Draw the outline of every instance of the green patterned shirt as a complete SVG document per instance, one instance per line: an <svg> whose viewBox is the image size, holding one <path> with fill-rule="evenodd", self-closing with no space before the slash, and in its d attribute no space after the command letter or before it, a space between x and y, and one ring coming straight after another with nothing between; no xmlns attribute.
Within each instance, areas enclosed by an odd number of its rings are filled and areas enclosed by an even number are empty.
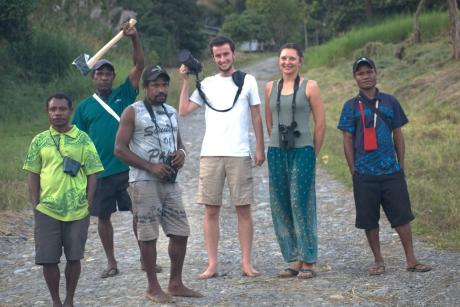
<svg viewBox="0 0 460 307"><path fill-rule="evenodd" d="M71 129L65 133L61 133L51 128L35 136L30 145L23 168L25 170L40 175L40 201L36 208L40 212L60 221L70 221L79 220L87 216L88 212L88 203L86 195L87 180L87 176L103 171L103 167L94 145L88 135L73 125ZM63 156L68 156L81 163L81 167L77 175L73 177L63 172L63 159L59 153L56 145L58 145Z"/></svg>

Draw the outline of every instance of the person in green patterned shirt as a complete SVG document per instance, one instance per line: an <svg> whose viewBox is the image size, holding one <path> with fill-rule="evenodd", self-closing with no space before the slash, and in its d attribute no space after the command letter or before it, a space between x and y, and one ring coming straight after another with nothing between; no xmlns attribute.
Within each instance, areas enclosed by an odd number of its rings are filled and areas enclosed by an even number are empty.
<svg viewBox="0 0 460 307"><path fill-rule="evenodd" d="M67 293L64 302L64 306L73 306L73 300L81 269L80 260L83 258L89 223L89 208L92 204L97 182L96 175L104 169L95 147L89 136L74 125L70 125L70 118L73 110L71 99L63 94L54 94L47 100L46 105L49 121L51 125L49 129L40 133L34 137L30 145L23 168L28 172L28 183L35 220L35 264L43 266L43 274L52 298L53 306L63 306L59 294L59 281L60 273L58 265L63 249L67 260L65 271Z"/></svg>

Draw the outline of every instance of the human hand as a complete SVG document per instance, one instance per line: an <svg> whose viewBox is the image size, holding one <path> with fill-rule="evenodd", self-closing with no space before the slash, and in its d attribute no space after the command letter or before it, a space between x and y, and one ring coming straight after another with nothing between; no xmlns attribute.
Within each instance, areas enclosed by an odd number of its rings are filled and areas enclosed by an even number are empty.
<svg viewBox="0 0 460 307"><path fill-rule="evenodd" d="M183 81L188 81L189 77L189 70L187 66L183 64L179 67L179 72L180 76Z"/></svg>
<svg viewBox="0 0 460 307"><path fill-rule="evenodd" d="M265 159L265 154L263 150L256 150L255 158L255 162L254 160L256 166L260 166L264 163Z"/></svg>
<svg viewBox="0 0 460 307"><path fill-rule="evenodd" d="M133 36L137 35L137 30L135 26L133 24L131 27L129 21L128 21L124 23L123 22L122 29L125 36Z"/></svg>
<svg viewBox="0 0 460 307"><path fill-rule="evenodd" d="M163 179L167 178L173 174L174 173L174 169L170 166L166 164L161 163L155 164L151 163L153 164L150 164L148 170L151 174L155 175L161 179Z"/></svg>
<svg viewBox="0 0 460 307"><path fill-rule="evenodd" d="M178 169L182 168L185 162L185 153L181 150L177 150L173 155L173 160L172 158L171 164L174 168Z"/></svg>

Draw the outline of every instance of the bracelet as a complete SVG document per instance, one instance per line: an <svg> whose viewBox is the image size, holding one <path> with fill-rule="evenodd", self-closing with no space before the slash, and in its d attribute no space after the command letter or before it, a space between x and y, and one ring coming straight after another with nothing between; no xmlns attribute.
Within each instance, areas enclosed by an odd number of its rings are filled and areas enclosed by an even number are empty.
<svg viewBox="0 0 460 307"><path fill-rule="evenodd" d="M180 147L179 151L182 151L184 155L184 159L187 155L187 154L185 150L181 148Z"/></svg>

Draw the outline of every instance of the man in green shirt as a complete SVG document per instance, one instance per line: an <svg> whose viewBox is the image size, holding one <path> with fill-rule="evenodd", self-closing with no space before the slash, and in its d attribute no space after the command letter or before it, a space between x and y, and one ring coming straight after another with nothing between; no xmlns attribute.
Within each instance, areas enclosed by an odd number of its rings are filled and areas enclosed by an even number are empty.
<svg viewBox="0 0 460 307"><path fill-rule="evenodd" d="M96 173L103 171L103 167L93 143L87 134L69 123L72 112L72 102L68 97L62 94L55 94L48 99L46 105L50 124L50 128L34 137L29 148L23 169L29 172L28 182L35 220L35 263L43 266L43 274L51 295L53 306L62 306L59 294L59 281L60 273L58 265L63 249L67 260L65 272L67 294L64 302L64 306L73 306L73 300L81 269L80 259L83 258L89 223L88 207L92 205L96 184Z"/></svg>
<svg viewBox="0 0 460 307"><path fill-rule="evenodd" d="M114 151L115 137L118 127L119 119L124 109L134 102L138 94L138 85L144 65L144 55L139 37L135 27L130 27L125 23L123 30L125 35L130 37L133 45L133 59L134 65L124 83L116 88L112 88L115 77L115 67L110 61L104 59L96 62L91 75L95 89L94 95L88 97L79 103L72 122L90 136L94 143L104 166L104 172L99 174L94 204L90 211L91 216L98 216L98 231L107 259L107 266L101 274L102 278L118 275L118 268L114 253L113 227L111 221L111 214L117 211L126 211L131 210L131 201L127 192L128 182L128 166L116 158L113 153Z"/></svg>

